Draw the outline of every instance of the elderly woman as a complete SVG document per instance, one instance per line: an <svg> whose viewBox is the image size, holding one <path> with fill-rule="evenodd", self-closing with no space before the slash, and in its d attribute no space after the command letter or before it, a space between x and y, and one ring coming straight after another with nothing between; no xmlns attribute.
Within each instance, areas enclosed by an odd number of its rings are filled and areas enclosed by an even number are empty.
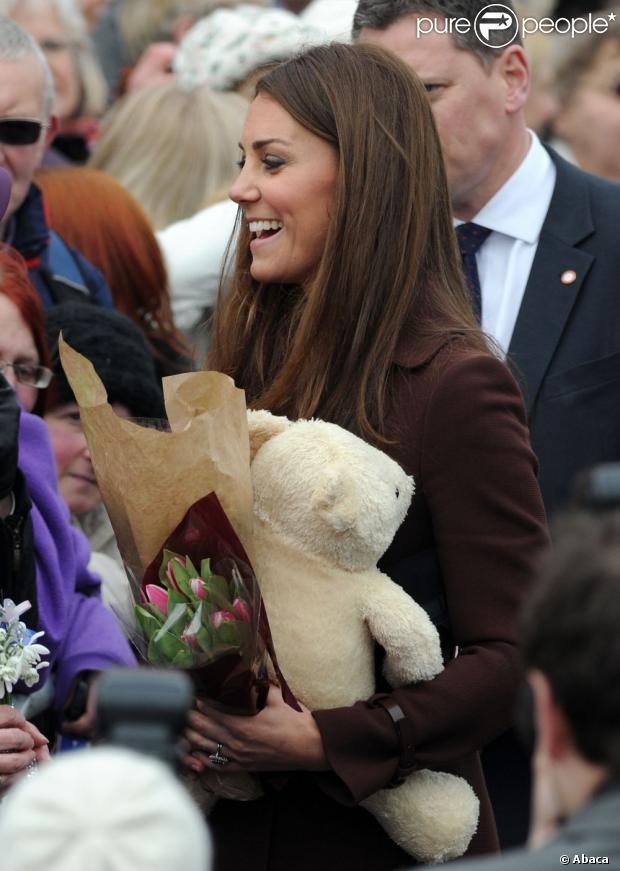
<svg viewBox="0 0 620 871"><path fill-rule="evenodd" d="M107 98L107 86L88 35L86 24L76 0L9 0L7 12L12 19L35 38L43 50L53 75L55 97L53 111L58 120L58 133L52 147L71 162L83 163L87 160L92 141L97 131L97 120L105 110Z"/></svg>

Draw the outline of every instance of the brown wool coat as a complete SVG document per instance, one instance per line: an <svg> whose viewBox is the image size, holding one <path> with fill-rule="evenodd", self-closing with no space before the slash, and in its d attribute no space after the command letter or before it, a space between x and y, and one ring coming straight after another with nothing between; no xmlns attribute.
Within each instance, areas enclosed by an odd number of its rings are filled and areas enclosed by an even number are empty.
<svg viewBox="0 0 620 871"><path fill-rule="evenodd" d="M465 339L431 341L414 349L401 346L393 372L386 433L397 442L386 450L414 477L417 491L408 515L381 564L385 571L422 552L435 552L441 568L452 633L459 652L434 681L390 693L413 724L418 766L450 771L468 779L481 799L480 825L469 854L496 851L497 839L477 751L510 725L519 669L515 638L515 617L531 581L535 561L547 543L547 531L521 397L508 368L489 354L469 350ZM398 743L394 727L386 712L369 700L350 707L315 713L332 771L324 774L299 773L265 778L266 797L253 803L218 802L210 820L216 843L216 871L389 871L413 865L411 858L392 843L372 817L355 803L389 783L398 761Z"/></svg>

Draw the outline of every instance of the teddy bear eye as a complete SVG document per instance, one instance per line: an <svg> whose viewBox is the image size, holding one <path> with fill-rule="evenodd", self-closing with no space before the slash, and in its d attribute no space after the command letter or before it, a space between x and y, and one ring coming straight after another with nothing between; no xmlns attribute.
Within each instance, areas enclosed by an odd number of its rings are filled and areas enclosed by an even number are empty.
<svg viewBox="0 0 620 871"><path fill-rule="evenodd" d="M396 488L395 494L396 492L396 497L398 500L400 493L399 488Z"/></svg>

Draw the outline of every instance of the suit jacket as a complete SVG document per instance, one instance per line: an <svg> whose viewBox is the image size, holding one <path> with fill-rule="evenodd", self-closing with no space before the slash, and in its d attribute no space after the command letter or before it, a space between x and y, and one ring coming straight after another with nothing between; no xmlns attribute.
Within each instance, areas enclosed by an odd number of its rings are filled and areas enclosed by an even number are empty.
<svg viewBox="0 0 620 871"><path fill-rule="evenodd" d="M540 463L540 485L549 515L565 502L574 473L593 464L620 459L620 185L576 169L550 150L557 172L556 182L508 352L508 361L523 391L530 423L532 445Z"/></svg>
<svg viewBox="0 0 620 871"><path fill-rule="evenodd" d="M608 862L603 867L618 868L620 863L620 780L616 779L610 782L583 808L563 826L556 838L541 849L533 851L522 849L510 851L499 858L456 862L450 865L451 871L555 871L563 867L572 868L595 864L587 861L587 857L608 857ZM570 858L568 862L560 860L562 856ZM600 861L595 867L601 867Z"/></svg>
<svg viewBox="0 0 620 871"><path fill-rule="evenodd" d="M383 447L415 478L416 492L409 512L380 566L417 599L432 552L441 569L451 628L459 653L434 681L390 692L410 720L415 736L415 764L460 774L471 783L481 799L480 826L470 848L475 854L498 848L493 819L476 751L510 725L513 695L520 671L515 641L516 614L530 583L534 562L547 541L543 510L521 397L508 368L491 354L470 349L465 339L441 339L401 348L391 376L386 422L389 445ZM323 773L294 773L282 784L265 778L265 797L255 802L218 801L209 820L216 844L216 871L232 869L337 869L341 871L389 871L411 865L411 857L393 844L370 814L356 804L390 782L401 756L396 729L375 695L350 707L314 712L332 771Z"/></svg>

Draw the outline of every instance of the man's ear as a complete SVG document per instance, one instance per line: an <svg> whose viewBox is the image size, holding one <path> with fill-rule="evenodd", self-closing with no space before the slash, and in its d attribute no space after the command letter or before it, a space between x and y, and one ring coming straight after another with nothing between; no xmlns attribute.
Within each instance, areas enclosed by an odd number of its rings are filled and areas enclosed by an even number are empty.
<svg viewBox="0 0 620 871"><path fill-rule="evenodd" d="M525 106L529 92L530 76L528 62L523 48L518 45L511 45L505 49L496 61L498 71L504 80L506 88L506 109L509 114L517 112Z"/></svg>
<svg viewBox="0 0 620 871"><path fill-rule="evenodd" d="M45 136L45 150L49 147L57 134L59 125L57 116L53 114L49 117L48 125Z"/></svg>
<svg viewBox="0 0 620 871"><path fill-rule="evenodd" d="M551 686L547 678L541 671L533 670L528 675L528 680L532 690L534 702L534 711L537 740L537 748L543 752L548 758L556 761L561 760L574 751L574 743L570 727L564 713L555 700Z"/></svg>

